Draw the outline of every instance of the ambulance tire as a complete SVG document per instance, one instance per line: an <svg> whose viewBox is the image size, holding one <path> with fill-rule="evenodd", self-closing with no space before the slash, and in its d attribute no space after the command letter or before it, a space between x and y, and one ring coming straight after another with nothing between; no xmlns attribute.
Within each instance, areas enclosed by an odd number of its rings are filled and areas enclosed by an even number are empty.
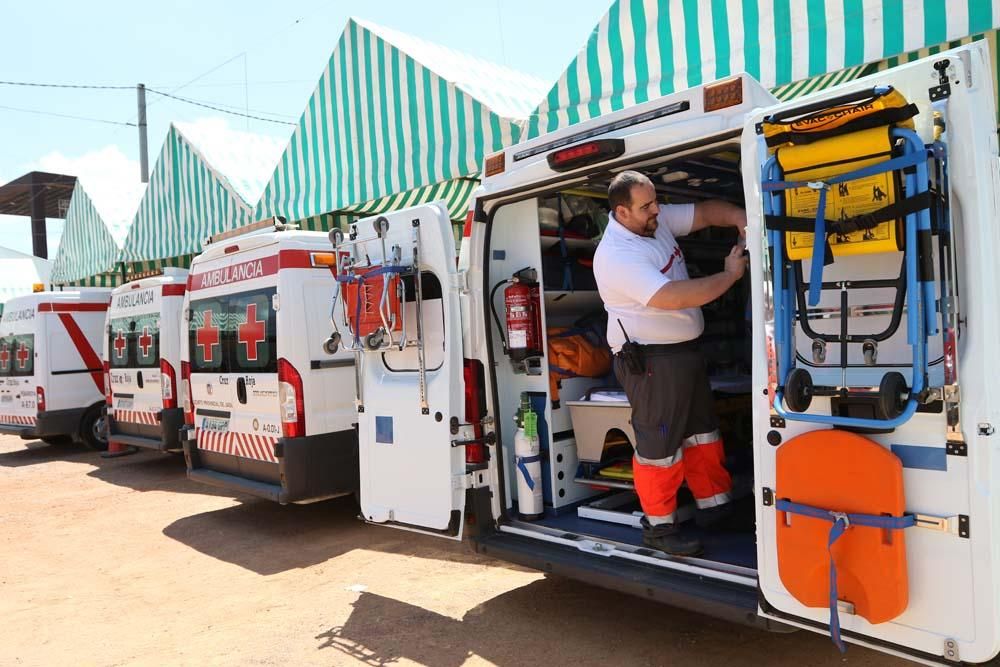
<svg viewBox="0 0 1000 667"><path fill-rule="evenodd" d="M79 437L83 444L89 449L96 451L104 451L108 449L108 444L105 426L105 418L102 405L98 404L91 407L85 412L80 424Z"/></svg>
<svg viewBox="0 0 1000 667"><path fill-rule="evenodd" d="M884 375L879 387L878 406L881 418L888 420L894 419L903 413L906 403L903 397L908 391L905 378L900 372L889 372Z"/></svg>
<svg viewBox="0 0 1000 667"><path fill-rule="evenodd" d="M813 384L810 374L804 368L795 368L789 375L786 382L784 399L786 405L790 411L800 413L804 412L808 410L812 400L814 391Z"/></svg>

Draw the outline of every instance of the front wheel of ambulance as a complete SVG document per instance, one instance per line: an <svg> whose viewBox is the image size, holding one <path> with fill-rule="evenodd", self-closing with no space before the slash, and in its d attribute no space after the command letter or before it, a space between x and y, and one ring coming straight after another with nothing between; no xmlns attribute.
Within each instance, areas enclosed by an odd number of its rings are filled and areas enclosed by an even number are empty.
<svg viewBox="0 0 1000 667"><path fill-rule="evenodd" d="M95 405L86 411L81 421L79 436L81 440L87 448L96 451L105 451L108 447L106 421L103 410L101 405Z"/></svg>

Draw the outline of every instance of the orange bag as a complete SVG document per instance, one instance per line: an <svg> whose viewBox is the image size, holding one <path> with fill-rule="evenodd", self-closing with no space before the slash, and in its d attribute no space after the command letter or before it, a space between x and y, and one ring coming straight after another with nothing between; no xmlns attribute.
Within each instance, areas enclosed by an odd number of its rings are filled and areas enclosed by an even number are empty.
<svg viewBox="0 0 1000 667"><path fill-rule="evenodd" d="M611 352L594 330L582 328L547 328L550 392L550 400L554 403L559 402L559 382L563 379L575 377L602 377L611 372Z"/></svg>

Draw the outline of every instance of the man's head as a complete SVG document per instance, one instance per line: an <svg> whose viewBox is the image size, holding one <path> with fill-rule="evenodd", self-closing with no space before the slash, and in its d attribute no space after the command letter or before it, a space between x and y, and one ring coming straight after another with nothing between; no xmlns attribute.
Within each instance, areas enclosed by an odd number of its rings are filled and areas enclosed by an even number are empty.
<svg viewBox="0 0 1000 667"><path fill-rule="evenodd" d="M658 225L657 218L659 209L655 190L649 178L636 171L624 171L616 175L609 186L608 193L609 204L616 220L627 229L640 236L653 237Z"/></svg>

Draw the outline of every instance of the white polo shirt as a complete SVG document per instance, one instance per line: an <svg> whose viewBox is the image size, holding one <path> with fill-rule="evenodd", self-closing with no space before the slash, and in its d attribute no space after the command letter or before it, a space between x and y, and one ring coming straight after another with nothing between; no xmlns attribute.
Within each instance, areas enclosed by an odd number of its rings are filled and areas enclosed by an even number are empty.
<svg viewBox="0 0 1000 667"><path fill-rule="evenodd" d="M671 281L689 279L684 257L675 239L690 233L694 220L695 204L659 205L658 226L653 238L643 237L628 230L609 213L609 223L595 253L593 268L599 292L609 316L607 338L613 351L618 352L625 341L619 321L632 341L642 344L668 344L693 340L702 334L705 325L700 307L666 311L646 305L659 289Z"/></svg>

